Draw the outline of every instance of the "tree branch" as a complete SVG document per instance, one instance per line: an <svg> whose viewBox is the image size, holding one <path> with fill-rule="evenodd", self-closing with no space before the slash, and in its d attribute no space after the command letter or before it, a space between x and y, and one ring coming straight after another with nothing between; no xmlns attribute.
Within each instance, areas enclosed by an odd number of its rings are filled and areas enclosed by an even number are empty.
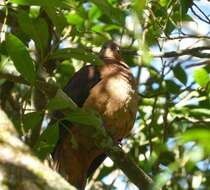
<svg viewBox="0 0 210 190"><path fill-rule="evenodd" d="M0 72L0 79L6 79L13 82L18 83L25 84L29 85L29 83L21 77L19 76L17 76L13 74L2 72Z"/></svg>
<svg viewBox="0 0 210 190"><path fill-rule="evenodd" d="M126 175L135 185L141 189L145 190L149 190L149 188L152 184L153 182L151 178L140 168L136 166L134 162L130 159L128 157L122 150L120 147L114 146L114 147L107 151L108 156L113 160L116 164Z"/></svg>
<svg viewBox="0 0 210 190"><path fill-rule="evenodd" d="M0 181L0 186L2 190L6 189L10 190L14 189L29 190L27 189L36 190L77 190L67 182L60 176L49 168L43 164L34 156L32 154L29 148L21 141L19 139L14 127L4 112L0 108L0 176L1 174Z"/></svg>
<svg viewBox="0 0 210 190"><path fill-rule="evenodd" d="M202 47L197 47L189 49L180 50L176 51L166 52L152 53L152 56L155 57L164 57L162 58L176 57L180 56L189 55L196 57L203 58L210 58L210 53L204 53L200 51L206 50L210 50L210 46L204 46Z"/></svg>
<svg viewBox="0 0 210 190"><path fill-rule="evenodd" d="M159 37L159 39L168 40L178 40L190 38L203 39L210 39L210 36L204 35L196 35L188 34L184 34L180 36L172 36L174 37L168 36L170 37L166 36L168 37L162 37L164 36Z"/></svg>

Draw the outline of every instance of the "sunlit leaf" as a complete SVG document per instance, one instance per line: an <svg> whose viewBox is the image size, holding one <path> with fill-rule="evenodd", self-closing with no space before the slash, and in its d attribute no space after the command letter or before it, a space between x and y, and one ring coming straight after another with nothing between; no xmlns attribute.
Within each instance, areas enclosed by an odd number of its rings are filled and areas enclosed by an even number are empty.
<svg viewBox="0 0 210 190"><path fill-rule="evenodd" d="M159 1L161 6L164 7L168 4L169 0L161 0Z"/></svg>
<svg viewBox="0 0 210 190"><path fill-rule="evenodd" d="M101 12L98 8L97 6L93 5L89 11L88 14L89 19L92 20L97 19L101 16Z"/></svg>
<svg viewBox="0 0 210 190"><path fill-rule="evenodd" d="M65 16L67 20L68 23L72 25L75 25L81 27L84 23L84 19L79 15L75 13L70 13Z"/></svg>
<svg viewBox="0 0 210 190"><path fill-rule="evenodd" d="M111 4L109 4L107 0L100 0L102 1L95 0L91 0L91 2L95 4L100 10L112 20L113 20L119 24L124 26L125 20L125 15L123 11L117 8L112 7Z"/></svg>
<svg viewBox="0 0 210 190"><path fill-rule="evenodd" d="M10 0L7 2L15 3L19 5L35 5L39 6L52 7L58 7L67 8L74 7L76 4L74 0L51 0L53 1L45 0Z"/></svg>
<svg viewBox="0 0 210 190"><path fill-rule="evenodd" d="M40 6L31 6L30 9L29 16L32 18L37 18L39 16L40 12Z"/></svg>
<svg viewBox="0 0 210 190"><path fill-rule="evenodd" d="M137 15L140 21L142 20L144 11L143 10L145 6L146 1L145 0L139 1L140 0L135 0L134 3L133 8Z"/></svg>
<svg viewBox="0 0 210 190"><path fill-rule="evenodd" d="M201 108L193 108L195 109L191 109L189 110L192 115L197 116L210 116L210 110L209 109Z"/></svg>
<svg viewBox="0 0 210 190"><path fill-rule="evenodd" d="M198 69L196 69L194 73L194 78L197 83L202 87L206 87L207 83L209 82L210 78L208 75L208 71L207 73L206 69L202 68Z"/></svg>
<svg viewBox="0 0 210 190"><path fill-rule="evenodd" d="M206 152L209 152L210 150L210 145L209 141L210 137L210 131L209 129L199 128L201 129L195 128L187 131L182 135L181 134L181 139L183 142L194 141L198 143L199 145L205 149L206 149Z"/></svg>

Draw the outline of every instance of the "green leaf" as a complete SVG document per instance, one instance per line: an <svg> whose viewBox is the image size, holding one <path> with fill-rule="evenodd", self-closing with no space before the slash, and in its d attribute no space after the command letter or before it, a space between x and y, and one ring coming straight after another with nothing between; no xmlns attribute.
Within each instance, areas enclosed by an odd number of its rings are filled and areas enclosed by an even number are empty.
<svg viewBox="0 0 210 190"><path fill-rule="evenodd" d="M124 26L125 22L125 15L123 11L117 8L112 7L112 5L107 2L109 1L105 0L99 0L101 1L95 0L89 0L93 3L109 18L119 24L123 26Z"/></svg>
<svg viewBox="0 0 210 190"><path fill-rule="evenodd" d="M67 108L71 108L72 106L68 103L70 102L68 102L64 99L60 97L56 97L52 98L49 102L47 106L48 109L52 111L57 110L65 109Z"/></svg>
<svg viewBox="0 0 210 190"><path fill-rule="evenodd" d="M84 19L79 15L75 13L70 13L65 16L67 20L68 23L72 25L74 25L80 27L84 24Z"/></svg>
<svg viewBox="0 0 210 190"><path fill-rule="evenodd" d="M173 152L169 151L166 150L166 151L161 152L159 156L159 161L161 164L168 165L172 162L174 162L175 158L175 154Z"/></svg>
<svg viewBox="0 0 210 190"><path fill-rule="evenodd" d="M180 3L181 7L181 12L182 10L181 14L183 15L186 15L187 12L190 7L192 6L193 2L192 0L182 0L181 5Z"/></svg>
<svg viewBox="0 0 210 190"><path fill-rule="evenodd" d="M60 124L56 123L52 125L50 125L44 130L40 136L36 145L35 146L35 151L39 157L41 159L45 159L47 155L51 153L53 150L58 140L59 134L59 125Z"/></svg>
<svg viewBox="0 0 210 190"><path fill-rule="evenodd" d="M166 7L168 5L169 1L170 0L160 0L160 4L162 7Z"/></svg>
<svg viewBox="0 0 210 190"><path fill-rule="evenodd" d="M38 125L42 120L42 114L38 112L32 112L25 114L23 117L23 127L26 132L28 132L29 129L32 129Z"/></svg>
<svg viewBox="0 0 210 190"><path fill-rule="evenodd" d="M66 117L64 118L72 122L74 122L78 124L84 125L97 127L101 126L102 122L101 124L101 119L94 114L95 113L89 112L88 112L84 110L78 108L78 109L72 112Z"/></svg>
<svg viewBox="0 0 210 190"><path fill-rule="evenodd" d="M69 59L73 58L84 61L85 62L92 63L90 64L102 65L103 63L95 54L91 53L88 52L81 48L66 48L55 51L51 56L48 57L51 59Z"/></svg>
<svg viewBox="0 0 210 190"><path fill-rule="evenodd" d="M40 13L40 6L31 6L30 9L29 13L29 17L34 18L38 18L38 17Z"/></svg>
<svg viewBox="0 0 210 190"><path fill-rule="evenodd" d="M210 79L208 75L208 73L205 68L199 68L201 69L196 69L194 72L194 78L195 80L200 86L205 88L208 83Z"/></svg>
<svg viewBox="0 0 210 190"><path fill-rule="evenodd" d="M148 32L146 34L146 41L148 46L150 46L156 43L157 43L157 39L160 35L160 29L158 25L157 27L157 23L155 24L156 23L151 23L151 25L149 25L148 30Z"/></svg>
<svg viewBox="0 0 210 190"><path fill-rule="evenodd" d="M93 5L89 11L88 13L88 17L90 20L94 20L99 18L101 15L102 14L100 10L99 10L97 6Z"/></svg>
<svg viewBox="0 0 210 190"><path fill-rule="evenodd" d="M191 109L188 111L192 114L191 115L200 117L205 116L210 116L210 110L209 109L201 108L193 108L195 109Z"/></svg>
<svg viewBox="0 0 210 190"><path fill-rule="evenodd" d="M194 141L196 142L202 147L207 151L205 152L210 152L210 145L209 141L210 137L210 131L209 129L199 128L201 129L196 128L192 128L194 129L191 129L187 131L182 135L181 136L181 141L187 142L190 141Z"/></svg>
<svg viewBox="0 0 210 190"><path fill-rule="evenodd" d="M142 57L144 64L149 65L150 65L151 61L152 61L152 57L148 47L146 46L148 45L144 45L142 48L143 52Z"/></svg>
<svg viewBox="0 0 210 190"><path fill-rule="evenodd" d="M114 31L118 30L117 31L121 30L120 29L120 27L116 25L112 24L100 25L97 24L95 25L91 28L92 31L97 32L111 31L115 30Z"/></svg>
<svg viewBox="0 0 210 190"><path fill-rule="evenodd" d="M173 81L171 80L165 80L166 84L166 88L169 93L178 94L180 91L180 86Z"/></svg>
<svg viewBox="0 0 210 190"><path fill-rule="evenodd" d="M56 124L50 125L44 130L40 136L39 140L41 141L45 141L45 143L51 144L55 144L57 141L59 135L58 130L59 128L58 123L54 123Z"/></svg>
<svg viewBox="0 0 210 190"><path fill-rule="evenodd" d="M6 45L8 53L14 63L14 64L16 68L25 79L31 83L34 83L36 78L35 69L33 62L25 46L21 40L20 40L15 36L11 34L7 34L6 39Z"/></svg>
<svg viewBox="0 0 210 190"><path fill-rule="evenodd" d="M70 61L66 60L62 62L57 65L57 69L58 73L61 73L63 75L67 75L69 79L75 72L75 69L73 65L72 65Z"/></svg>
<svg viewBox="0 0 210 190"><path fill-rule="evenodd" d="M67 22L65 17L61 11L59 12L53 8L51 7L47 7L45 10L47 14L55 26L57 31L60 36L61 34L61 33L66 25L67 25Z"/></svg>
<svg viewBox="0 0 210 190"><path fill-rule="evenodd" d="M49 107L47 108L51 110L55 110L69 108L72 110L73 110L77 109L77 105L73 102L73 100L69 98L67 94L62 91L64 90L59 89L56 93L55 97L50 100L47 107Z"/></svg>
<svg viewBox="0 0 210 190"><path fill-rule="evenodd" d="M73 0L50 0L52 1L48 0L10 0L7 2L14 3L15 3L19 5L34 5L48 7L56 7L67 8L67 9L71 7L75 7L77 3Z"/></svg>
<svg viewBox="0 0 210 190"><path fill-rule="evenodd" d="M187 81L187 77L186 73L182 67L181 68L180 64L177 64L173 70L174 75L179 81L185 85L186 85Z"/></svg>
<svg viewBox="0 0 210 190"><path fill-rule="evenodd" d="M141 1L139 0L135 0L134 3L133 8L137 15L140 21L142 21L144 12L143 10L145 6L146 1L145 0Z"/></svg>
<svg viewBox="0 0 210 190"><path fill-rule="evenodd" d="M20 11L18 14L18 22L21 28L29 37L33 39L35 43L37 48L41 51L41 56L43 57L47 47L48 43L49 34L48 33L48 28L47 24L44 19L40 18L41 19L34 19L30 18L26 11Z"/></svg>

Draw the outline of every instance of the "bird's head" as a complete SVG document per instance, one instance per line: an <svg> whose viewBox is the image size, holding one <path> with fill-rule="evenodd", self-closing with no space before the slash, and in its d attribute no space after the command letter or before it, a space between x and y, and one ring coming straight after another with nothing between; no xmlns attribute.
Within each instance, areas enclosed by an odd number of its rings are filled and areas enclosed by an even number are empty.
<svg viewBox="0 0 210 190"><path fill-rule="evenodd" d="M118 60L122 59L120 57L120 49L119 45L118 45L112 41L109 41L105 43L104 44L100 52L100 57L103 58L118 59Z"/></svg>

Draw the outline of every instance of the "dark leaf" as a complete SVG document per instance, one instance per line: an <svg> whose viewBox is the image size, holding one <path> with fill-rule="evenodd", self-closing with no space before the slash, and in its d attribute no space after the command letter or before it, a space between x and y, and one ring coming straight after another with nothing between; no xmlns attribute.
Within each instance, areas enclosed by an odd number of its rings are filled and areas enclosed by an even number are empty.
<svg viewBox="0 0 210 190"><path fill-rule="evenodd" d="M37 48L41 51L41 55L43 56L48 44L48 40L49 36L48 31L48 27L44 19L34 19L30 18L26 11L22 11L18 13L18 22L21 28L29 37L33 39L35 43Z"/></svg>
<svg viewBox="0 0 210 190"><path fill-rule="evenodd" d="M64 48L66 49L61 49L54 52L49 58L52 59L70 59L72 58L80 60L93 64L100 65L104 63L95 55L96 54L90 53L81 48Z"/></svg>
<svg viewBox="0 0 210 190"><path fill-rule="evenodd" d="M174 76L181 82L185 85L186 85L187 81L187 77L186 73L182 67L178 64L177 64L173 70Z"/></svg>
<svg viewBox="0 0 210 190"><path fill-rule="evenodd" d="M7 34L6 39L6 45L8 53L14 63L14 64L16 68L21 74L25 79L32 83L36 82L35 81L36 76L35 73L35 68L32 60L24 44L15 36L11 34Z"/></svg>
<svg viewBox="0 0 210 190"><path fill-rule="evenodd" d="M32 113L28 113L23 116L23 125L24 129L26 132L30 129L32 129L38 125L42 120L42 114L38 112L30 112Z"/></svg>
<svg viewBox="0 0 210 190"><path fill-rule="evenodd" d="M90 126L94 126L97 127L101 126L101 119L97 117L94 113L85 111L81 109L78 109L74 111L69 114L65 119L70 120L68 121L74 122L78 124Z"/></svg>
<svg viewBox="0 0 210 190"><path fill-rule="evenodd" d="M180 92L180 86L173 81L171 80L167 80L165 81L166 83L166 88L168 92L168 93L177 94Z"/></svg>
<svg viewBox="0 0 210 190"><path fill-rule="evenodd" d="M59 135L59 127L58 123L54 123L56 124L50 125L44 130L40 136L36 145L35 146L35 151L41 160L42 159L46 158L47 155L52 152L57 142Z"/></svg>
<svg viewBox="0 0 210 190"><path fill-rule="evenodd" d="M67 22L65 17L60 10L60 12L59 12L55 10L55 9L51 7L47 7L45 10L47 14L51 20L53 24L54 24L59 35L61 35L61 33L66 25L67 25Z"/></svg>

